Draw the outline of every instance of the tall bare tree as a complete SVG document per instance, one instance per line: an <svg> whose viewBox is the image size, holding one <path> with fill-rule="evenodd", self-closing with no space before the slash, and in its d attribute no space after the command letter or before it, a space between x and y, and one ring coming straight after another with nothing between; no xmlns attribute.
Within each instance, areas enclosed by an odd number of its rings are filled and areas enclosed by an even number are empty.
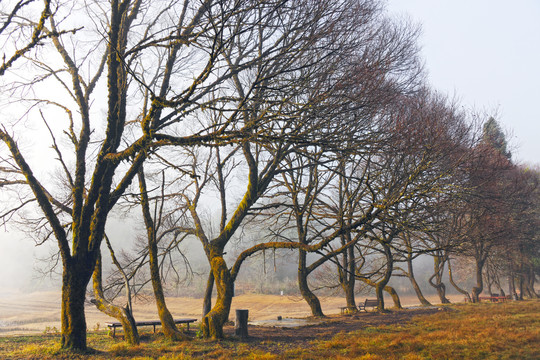
<svg viewBox="0 0 540 360"><path fill-rule="evenodd" d="M289 45L298 43L298 48L310 46L310 30L298 9L294 18L282 18L291 5L283 1L158 1L149 6L141 0L112 0L105 5L100 2L89 2L77 9L57 3L43 32L52 39L52 44L28 60L35 81L12 84L10 95L18 95L32 104L25 110L27 119L50 133L54 154L65 182L70 188L69 194L63 194L37 172L39 166L31 162L19 145L17 135L24 131L23 124L12 122L13 126L1 128L0 137L11 155L5 157L6 172L11 178L5 181L31 190L19 202L3 212L5 221L15 212L35 203L45 218L38 225L45 238L56 238L63 266L62 287L62 348L86 350L86 327L84 308L86 287L95 269L108 215L137 174L141 165L152 152L163 146L212 145L237 141L249 137L265 137L254 130L263 119L257 118L245 124L239 118L240 111L230 113L221 123L208 127L196 121L197 115L209 108L229 109L228 104L242 102L242 96L219 91L227 89L227 81L241 73L255 72L265 65L264 59L275 59L291 51ZM265 28L276 30L263 35L268 46L259 47L250 42L252 35ZM279 29L280 19L297 32L298 38L285 38ZM80 19L85 19L84 30L58 35L80 25ZM55 108L65 113L64 122L51 120L58 117ZM68 96L60 95L50 89L57 89Z"/></svg>

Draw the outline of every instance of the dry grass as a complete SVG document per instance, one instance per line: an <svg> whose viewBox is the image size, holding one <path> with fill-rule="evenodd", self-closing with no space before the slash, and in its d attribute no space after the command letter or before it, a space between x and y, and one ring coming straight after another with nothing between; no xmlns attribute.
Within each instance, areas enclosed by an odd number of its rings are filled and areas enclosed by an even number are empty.
<svg viewBox="0 0 540 360"><path fill-rule="evenodd" d="M496 304L471 304L448 307L446 311L432 315L419 317L407 324L373 327L352 333L338 335L333 340L317 344L317 357L337 356L335 358L382 359L540 359L540 301L529 302L515 302Z"/></svg>
<svg viewBox="0 0 540 360"><path fill-rule="evenodd" d="M315 340L308 345L298 346L293 343L281 343L271 347L263 341L245 343L233 338L218 342L195 339L189 342L171 343L158 336L148 333L142 335L142 344L136 347L129 347L119 340L110 338L103 331L89 332L88 343L94 351L89 354L77 354L61 352L58 347L59 335L53 334L36 336L0 337L0 359L106 359L110 358L125 359L229 359L233 358L250 359L459 359L540 359L540 301L527 301L502 304L477 304L453 305L435 314L415 317L413 321L401 324L373 326L349 333L342 332L329 340ZM362 327L362 320L360 316L358 327Z"/></svg>

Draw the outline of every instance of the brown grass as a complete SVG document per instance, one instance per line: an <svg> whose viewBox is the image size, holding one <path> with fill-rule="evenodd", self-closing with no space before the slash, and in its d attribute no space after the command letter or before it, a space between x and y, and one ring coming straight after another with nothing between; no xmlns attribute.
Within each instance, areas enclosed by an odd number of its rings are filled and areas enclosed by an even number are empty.
<svg viewBox="0 0 540 360"><path fill-rule="evenodd" d="M298 337L310 332L310 327L300 331L282 331L290 337L277 341L263 338L265 329L256 329L258 336L247 343L231 337L219 342L196 339L181 343L169 343L159 335L144 332L141 345L134 347L127 346L121 340L108 337L104 331L90 332L88 338L89 346L95 350L90 354L77 354L61 352L58 347L59 338L57 334L34 336L0 337L0 359L106 359L110 358L125 359L229 359L233 358L250 359L463 359L540 359L540 301L527 301L496 304L466 304L449 306L433 314L415 315L406 322L402 312L383 315L367 314L354 317L338 317L330 319L333 326L326 329L339 332L335 335L326 333L303 342ZM377 325L376 319L392 317L400 321L387 321L385 325ZM340 333L339 322L349 325ZM355 322L357 330L351 332L351 322Z"/></svg>

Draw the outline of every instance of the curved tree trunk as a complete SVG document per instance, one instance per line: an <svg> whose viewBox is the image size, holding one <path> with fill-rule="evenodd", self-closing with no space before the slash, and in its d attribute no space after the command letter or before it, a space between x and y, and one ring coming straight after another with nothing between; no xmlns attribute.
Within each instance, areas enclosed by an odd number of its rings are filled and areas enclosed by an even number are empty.
<svg viewBox="0 0 540 360"><path fill-rule="evenodd" d="M387 263L386 264L386 270L382 279L376 284L375 288L377 296L378 304L378 311L385 311L384 305L384 301L383 290L386 290L387 285L392 275L394 262L392 253L390 248L387 243L381 241L381 245L383 246L386 259ZM398 307L401 308L401 304L399 303Z"/></svg>
<svg viewBox="0 0 540 360"><path fill-rule="evenodd" d="M298 278L298 283L300 292L302 296L311 308L312 315L318 317L325 317L324 313L322 312L322 308L320 302L318 298L309 288L307 278L308 274L306 265L307 259L307 254L304 250L299 250Z"/></svg>
<svg viewBox="0 0 540 360"><path fill-rule="evenodd" d="M412 260L409 256L407 259L408 272L407 275L415 292L422 306L430 306L432 305L424 296L421 290L419 285L416 280L414 275L414 271L413 267Z"/></svg>
<svg viewBox="0 0 540 360"><path fill-rule="evenodd" d="M131 345L138 345L140 341L139 335L131 309L129 305L130 302L128 294L128 306L124 307L117 306L105 299L104 297L102 285L102 267L101 256L98 256L95 269L93 276L93 286L95 299L91 301L102 312L118 320L122 325L126 342ZM127 283L126 286L130 286Z"/></svg>
<svg viewBox="0 0 540 360"><path fill-rule="evenodd" d="M434 255L434 273L429 279L429 284L435 288L442 304L447 304L451 302L446 298L446 287L442 280L442 273L443 275L445 261L442 256L438 255ZM433 281L435 278L435 282Z"/></svg>
<svg viewBox="0 0 540 360"><path fill-rule="evenodd" d="M228 319L234 291L234 282L231 276L230 271L221 255L217 255L212 258L210 263L214 278L217 292L217 297L215 305L212 308L204 317L202 321L201 328L204 337L206 338L223 339L223 326Z"/></svg>
<svg viewBox="0 0 540 360"><path fill-rule="evenodd" d="M387 293L389 293L392 298L394 304L394 308L398 309L402 309L402 307L398 293L397 293L393 287L387 285L384 289Z"/></svg>
<svg viewBox="0 0 540 360"><path fill-rule="evenodd" d="M453 274L451 266L451 261L452 260L448 259L448 268L449 280L452 286L459 292L465 296L468 302L471 302L472 300L470 295L469 292L463 289L456 284L453 278Z"/></svg>

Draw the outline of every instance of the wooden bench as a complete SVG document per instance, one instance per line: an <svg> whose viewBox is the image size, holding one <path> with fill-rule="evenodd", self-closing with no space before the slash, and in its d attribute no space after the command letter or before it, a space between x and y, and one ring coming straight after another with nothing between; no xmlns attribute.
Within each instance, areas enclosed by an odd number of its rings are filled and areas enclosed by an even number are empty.
<svg viewBox="0 0 540 360"><path fill-rule="evenodd" d="M364 303L358 305L358 310L363 310L367 312L367 307L376 308L378 305L378 300L376 299L365 299Z"/></svg>
<svg viewBox="0 0 540 360"><path fill-rule="evenodd" d="M153 330L155 334L156 329L156 325L157 326L161 325L161 322L158 320L154 320L150 321L139 321L135 322L136 327L143 326L153 326ZM180 324L184 323L187 324L187 330L189 333L189 324L194 322L198 320L197 319L189 318L186 318L182 319L176 319L174 320L175 324ZM110 323L106 323L106 324L109 329L113 328L113 332L112 336L115 337L115 331L117 327L122 327L122 324L119 322L108 322Z"/></svg>

